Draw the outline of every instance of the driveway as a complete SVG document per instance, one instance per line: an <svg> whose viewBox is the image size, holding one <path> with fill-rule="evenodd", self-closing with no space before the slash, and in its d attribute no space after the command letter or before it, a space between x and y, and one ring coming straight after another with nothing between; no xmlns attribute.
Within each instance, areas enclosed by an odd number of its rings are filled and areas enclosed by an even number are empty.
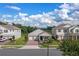
<svg viewBox="0 0 79 59"><path fill-rule="evenodd" d="M7 41L0 42L0 45L3 45L11 41L9 40L5 40Z"/></svg>
<svg viewBox="0 0 79 59"><path fill-rule="evenodd" d="M38 46L38 42L33 40L28 40L27 44L21 48L19 49L37 49L41 47Z"/></svg>

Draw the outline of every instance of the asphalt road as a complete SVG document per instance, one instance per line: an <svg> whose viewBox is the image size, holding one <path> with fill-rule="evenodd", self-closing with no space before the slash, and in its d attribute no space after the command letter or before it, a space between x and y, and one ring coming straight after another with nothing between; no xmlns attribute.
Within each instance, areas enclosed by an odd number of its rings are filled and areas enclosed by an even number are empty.
<svg viewBox="0 0 79 59"><path fill-rule="evenodd" d="M0 49L0 56L47 56L47 49ZM49 49L49 55L52 56L61 56L63 54L57 49Z"/></svg>

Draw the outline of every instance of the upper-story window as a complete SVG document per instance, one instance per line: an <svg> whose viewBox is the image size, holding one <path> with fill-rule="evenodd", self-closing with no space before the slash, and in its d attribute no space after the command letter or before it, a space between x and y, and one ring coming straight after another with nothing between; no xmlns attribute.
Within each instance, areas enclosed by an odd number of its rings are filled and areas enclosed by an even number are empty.
<svg viewBox="0 0 79 59"><path fill-rule="evenodd" d="M58 32L61 32L61 29L58 29Z"/></svg>
<svg viewBox="0 0 79 59"><path fill-rule="evenodd" d="M13 31L14 33L14 28Z"/></svg>
<svg viewBox="0 0 79 59"><path fill-rule="evenodd" d="M9 30L4 30L5 33L9 32L7 31Z"/></svg>
<svg viewBox="0 0 79 59"><path fill-rule="evenodd" d="M10 33L12 31L10 28Z"/></svg>
<svg viewBox="0 0 79 59"><path fill-rule="evenodd" d="M75 29L77 30L74 32L79 33L79 29Z"/></svg>
<svg viewBox="0 0 79 59"><path fill-rule="evenodd" d="M1 30L0 30L1 33L3 31Z"/></svg>
<svg viewBox="0 0 79 59"><path fill-rule="evenodd" d="M2 30L0 30L0 35L2 32Z"/></svg>
<svg viewBox="0 0 79 59"><path fill-rule="evenodd" d="M64 30L64 32L67 32L67 30Z"/></svg>

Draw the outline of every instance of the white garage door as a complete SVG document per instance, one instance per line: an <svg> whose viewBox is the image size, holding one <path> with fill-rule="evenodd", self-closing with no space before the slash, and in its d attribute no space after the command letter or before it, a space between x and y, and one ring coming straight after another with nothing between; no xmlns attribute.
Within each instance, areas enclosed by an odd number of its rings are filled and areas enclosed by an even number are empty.
<svg viewBox="0 0 79 59"><path fill-rule="evenodd" d="M35 37L29 37L29 40L35 40L37 38Z"/></svg>
<svg viewBox="0 0 79 59"><path fill-rule="evenodd" d="M29 37L29 40L33 40L33 37Z"/></svg>

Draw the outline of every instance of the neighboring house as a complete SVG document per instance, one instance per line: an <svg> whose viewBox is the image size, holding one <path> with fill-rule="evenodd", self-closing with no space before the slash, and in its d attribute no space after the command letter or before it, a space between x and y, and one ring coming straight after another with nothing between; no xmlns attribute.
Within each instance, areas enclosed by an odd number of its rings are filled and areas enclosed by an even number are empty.
<svg viewBox="0 0 79 59"><path fill-rule="evenodd" d="M40 29L38 29L28 34L28 36L29 40L33 40L42 41L47 40L50 36L51 38L51 34L48 33Z"/></svg>
<svg viewBox="0 0 79 59"><path fill-rule="evenodd" d="M79 26L77 25L64 24L61 24L57 26L53 29L52 30L53 36L59 40L66 39L70 39L68 38L74 39L78 39L79 35Z"/></svg>
<svg viewBox="0 0 79 59"><path fill-rule="evenodd" d="M16 27L12 25L0 25L0 36L4 36L9 37L14 36L15 38L16 39L21 37L21 29Z"/></svg>

